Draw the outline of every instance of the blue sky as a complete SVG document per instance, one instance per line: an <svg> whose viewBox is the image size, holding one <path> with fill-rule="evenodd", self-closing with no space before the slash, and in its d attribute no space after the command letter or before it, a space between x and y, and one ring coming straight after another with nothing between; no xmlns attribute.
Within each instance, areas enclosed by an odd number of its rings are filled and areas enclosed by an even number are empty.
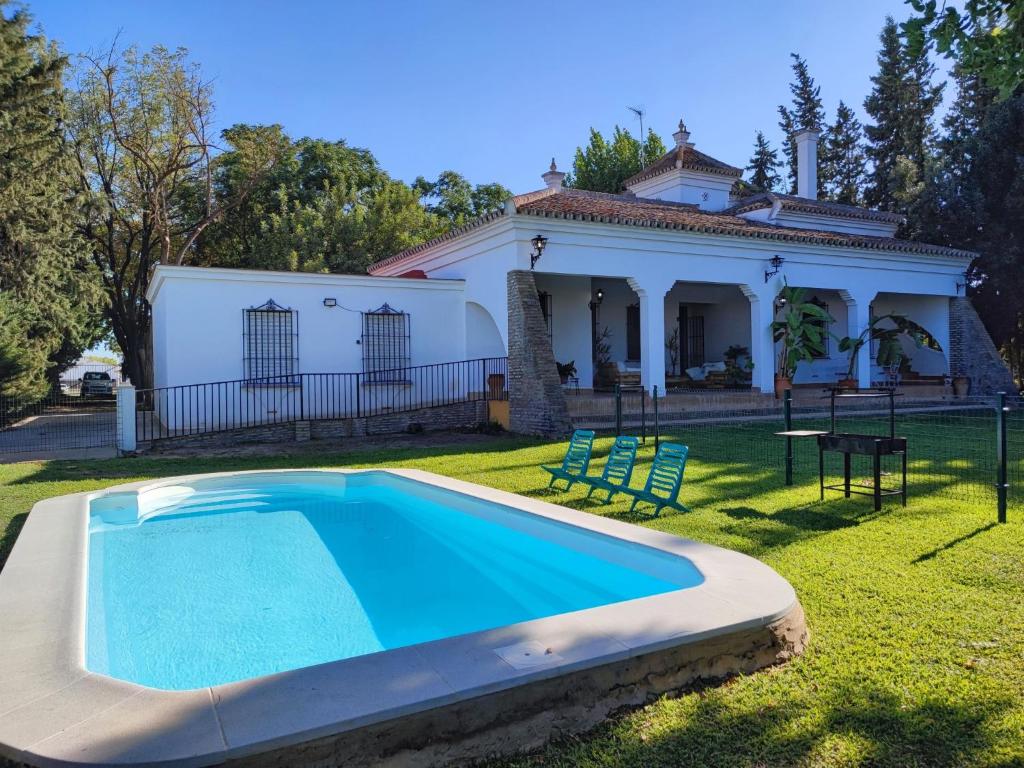
<svg viewBox="0 0 1024 768"><path fill-rule="evenodd" d="M667 141L682 115L698 148L734 165L745 165L758 127L779 143L775 106L788 99L790 51L806 56L831 116L840 98L861 112L875 66L878 34L887 13L902 21L910 12L901 0L812 1L596 2L327 2L296 0L290 3L250 1L28 0L28 6L42 30L70 52L106 49L119 31L121 42L187 48L214 84L218 124L222 127L238 122L283 124L290 135L345 139L352 145L369 147L389 173L407 181L454 168L475 183L498 181L518 192L541 187L540 176L554 154L564 171L592 125L607 131L617 122L636 129L627 105L642 104L652 127Z"/></svg>

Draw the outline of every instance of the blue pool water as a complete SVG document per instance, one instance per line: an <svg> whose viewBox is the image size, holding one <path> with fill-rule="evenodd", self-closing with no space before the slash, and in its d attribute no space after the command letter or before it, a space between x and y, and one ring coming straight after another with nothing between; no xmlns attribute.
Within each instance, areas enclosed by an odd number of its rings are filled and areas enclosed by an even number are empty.
<svg viewBox="0 0 1024 768"><path fill-rule="evenodd" d="M704 579L688 561L478 499L381 472L342 475L310 472L209 478L184 486L168 486L137 494L113 494L93 499L90 517L86 662L89 670L161 689L190 689L244 679L693 586Z"/></svg>

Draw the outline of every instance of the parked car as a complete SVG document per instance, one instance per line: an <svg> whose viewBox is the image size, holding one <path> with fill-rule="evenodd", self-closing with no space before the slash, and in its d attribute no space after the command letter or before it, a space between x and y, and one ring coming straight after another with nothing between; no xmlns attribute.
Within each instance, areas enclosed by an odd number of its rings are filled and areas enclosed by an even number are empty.
<svg viewBox="0 0 1024 768"><path fill-rule="evenodd" d="M107 372L86 372L83 376L81 386L81 397L109 397L113 395L114 389L114 383L110 376Z"/></svg>

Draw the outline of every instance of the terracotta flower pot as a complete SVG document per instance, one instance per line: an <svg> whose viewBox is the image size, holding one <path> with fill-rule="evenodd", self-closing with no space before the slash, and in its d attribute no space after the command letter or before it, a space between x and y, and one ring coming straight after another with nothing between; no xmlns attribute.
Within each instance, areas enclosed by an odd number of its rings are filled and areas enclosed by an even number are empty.
<svg viewBox="0 0 1024 768"><path fill-rule="evenodd" d="M788 378L780 376L775 376L775 395L776 399L782 399L784 391L792 388L792 381Z"/></svg>
<svg viewBox="0 0 1024 768"><path fill-rule="evenodd" d="M857 379L849 378L845 378L837 381L837 387L845 389L858 389L858 383Z"/></svg>
<svg viewBox="0 0 1024 768"><path fill-rule="evenodd" d="M953 392L956 397L965 397L969 394L970 386L970 379L966 376L957 376L952 379Z"/></svg>

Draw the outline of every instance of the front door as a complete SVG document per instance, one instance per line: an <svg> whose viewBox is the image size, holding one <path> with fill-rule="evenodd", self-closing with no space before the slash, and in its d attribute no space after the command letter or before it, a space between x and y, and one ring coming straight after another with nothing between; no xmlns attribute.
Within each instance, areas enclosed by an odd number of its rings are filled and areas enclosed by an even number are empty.
<svg viewBox="0 0 1024 768"><path fill-rule="evenodd" d="M704 316L700 314L694 314L685 304L680 304L678 317L679 341L679 357L682 369L703 365L705 358Z"/></svg>

